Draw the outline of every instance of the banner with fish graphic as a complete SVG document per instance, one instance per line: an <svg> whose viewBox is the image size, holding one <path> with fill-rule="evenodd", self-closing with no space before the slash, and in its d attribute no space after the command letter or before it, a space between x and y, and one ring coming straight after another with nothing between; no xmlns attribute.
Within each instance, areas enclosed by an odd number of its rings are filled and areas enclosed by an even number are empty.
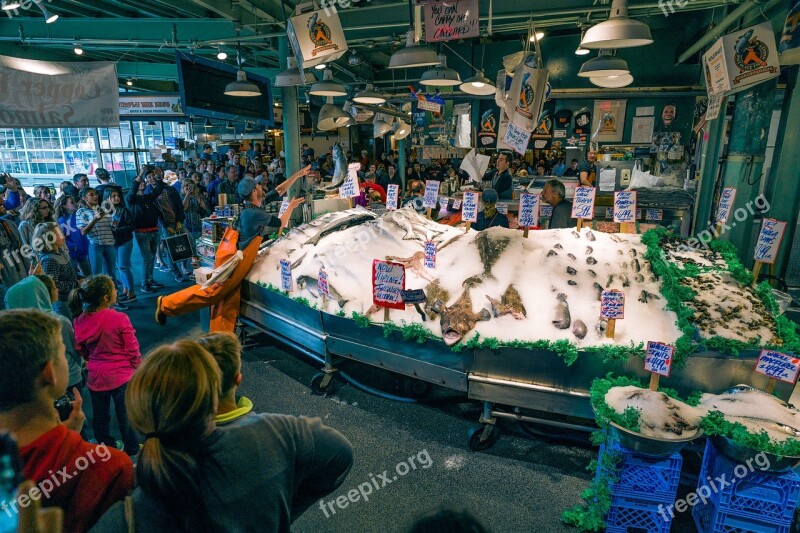
<svg viewBox="0 0 800 533"><path fill-rule="evenodd" d="M479 105L480 113L480 121L477 130L477 143L478 147L487 148L495 148L497 143L501 109L491 100L481 100Z"/></svg>
<svg viewBox="0 0 800 533"><path fill-rule="evenodd" d="M291 17L288 22L287 29L287 35L293 52L297 60L299 69L303 70L322 63L331 63L343 55L349 50L338 13L335 9L320 9Z"/></svg>
<svg viewBox="0 0 800 533"><path fill-rule="evenodd" d="M777 47L771 23L764 23L727 34L716 41L703 56L707 88L709 95L729 95L749 87L780 75Z"/></svg>
<svg viewBox="0 0 800 533"><path fill-rule="evenodd" d="M522 64L515 72L509 93L511 97L507 100L506 111L513 123L530 133L538 126L544 103L548 96L547 92L548 84L548 71L538 67L538 59L536 55L531 53L525 59Z"/></svg>
<svg viewBox="0 0 800 533"><path fill-rule="evenodd" d="M553 137L554 129L554 122L555 102L551 100L544 103L538 124L532 133L532 139L550 139Z"/></svg>

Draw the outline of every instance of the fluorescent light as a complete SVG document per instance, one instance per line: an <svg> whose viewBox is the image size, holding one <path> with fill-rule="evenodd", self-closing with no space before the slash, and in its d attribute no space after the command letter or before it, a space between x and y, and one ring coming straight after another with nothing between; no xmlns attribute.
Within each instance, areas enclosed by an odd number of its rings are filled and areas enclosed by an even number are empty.
<svg viewBox="0 0 800 533"><path fill-rule="evenodd" d="M545 36L544 32L536 32L534 40L534 36L531 36L529 40L531 42L535 42L535 40L541 41L544 37Z"/></svg>
<svg viewBox="0 0 800 533"><path fill-rule="evenodd" d="M653 39L649 28L645 23L629 18L627 0L613 0L610 13L609 19L588 29L582 39L581 46L588 49L613 49L634 47L646 45L653 43Z"/></svg>

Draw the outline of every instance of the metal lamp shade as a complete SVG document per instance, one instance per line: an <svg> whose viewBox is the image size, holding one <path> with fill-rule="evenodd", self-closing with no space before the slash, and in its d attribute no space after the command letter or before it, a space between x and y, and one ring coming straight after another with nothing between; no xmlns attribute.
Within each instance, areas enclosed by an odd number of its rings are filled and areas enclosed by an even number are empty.
<svg viewBox="0 0 800 533"><path fill-rule="evenodd" d="M623 74L625 75L606 77L593 77L589 78L589 81L596 86L606 88L618 88L625 87L633 83L634 79L631 74Z"/></svg>
<svg viewBox="0 0 800 533"><path fill-rule="evenodd" d="M581 43L582 48L593 49L612 49L642 46L653 43L653 39L649 28L645 23L629 18L628 13L627 0L613 0L609 19L592 27L587 30Z"/></svg>
<svg viewBox="0 0 800 533"><path fill-rule="evenodd" d="M309 90L309 94L317 96L324 96L328 97L345 96L347 95L347 89L342 85L332 80L332 70L326 69L323 75L323 80L314 83Z"/></svg>
<svg viewBox="0 0 800 533"><path fill-rule="evenodd" d="M420 84L430 86L448 86L459 85L461 81L459 74L454 70L448 67L446 57L444 54L439 54L439 65L432 68L423 73Z"/></svg>
<svg viewBox="0 0 800 533"><path fill-rule="evenodd" d="M495 94L496 90L491 80L490 80L484 76L483 72L479 71L476 75L465 80L459 87L462 92L473 95L482 96L486 96Z"/></svg>
<svg viewBox="0 0 800 533"><path fill-rule="evenodd" d="M237 70L237 80L228 84L225 89L224 94L230 96L249 97L260 96L261 94L259 87L254 84L247 81L245 71L241 70Z"/></svg>
<svg viewBox="0 0 800 533"><path fill-rule="evenodd" d="M376 114L373 123L374 128L373 137L377 138L381 137L392 130L391 121L392 123L392 117L384 114Z"/></svg>
<svg viewBox="0 0 800 533"><path fill-rule="evenodd" d="M397 120L399 121L395 124L394 131L394 135L395 139L400 140L405 139L411 133L411 129L410 125L406 123L402 120Z"/></svg>
<svg viewBox="0 0 800 533"><path fill-rule="evenodd" d="M613 56L609 50L601 50L599 56L584 62L577 76L589 78L598 77L621 76L630 73L627 63L624 59Z"/></svg>
<svg viewBox="0 0 800 533"><path fill-rule="evenodd" d="M410 68L426 66L431 66L439 64L439 60L435 51L429 48L420 45L414 42L414 30L412 29L407 34L407 39L406 46L392 54L388 67L389 69L404 68Z"/></svg>
<svg viewBox="0 0 800 533"><path fill-rule="evenodd" d="M358 93L353 97L353 101L357 103L379 105L386 102L386 98L376 91L374 89L372 85L368 84L366 88Z"/></svg>
<svg viewBox="0 0 800 533"><path fill-rule="evenodd" d="M313 83L315 80L314 76L310 72L300 71L298 68L296 58L293 56L287 56L287 68L279 73L275 78L275 82L274 83L276 87L286 87L297 86L309 83Z"/></svg>
<svg viewBox="0 0 800 533"><path fill-rule="evenodd" d="M337 129L346 126L349 120L352 120L352 116L339 107L330 102L323 105L320 111L318 121L318 129L322 131L327 131Z"/></svg>

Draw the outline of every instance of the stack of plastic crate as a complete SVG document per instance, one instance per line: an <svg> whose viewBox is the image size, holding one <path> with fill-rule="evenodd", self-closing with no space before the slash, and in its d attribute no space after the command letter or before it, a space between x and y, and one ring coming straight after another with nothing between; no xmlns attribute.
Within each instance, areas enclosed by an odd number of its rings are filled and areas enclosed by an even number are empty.
<svg viewBox="0 0 800 533"><path fill-rule="evenodd" d="M655 457L639 454L622 447L616 442L610 441L600 448L597 476L609 474L603 471L603 459L606 454L613 454L619 457L616 473L611 475L618 479L610 485L612 504L606 519L606 532L611 533L624 533L644 531L656 533L668 533L673 519L665 510L666 506L674 504L679 483L682 459L678 452L666 457Z"/></svg>
<svg viewBox="0 0 800 533"><path fill-rule="evenodd" d="M700 533L756 532L761 533L788 533L790 529L800 490L800 477L791 470L781 473L761 471L757 462L751 460L749 464L739 464L723 456L709 440L706 445L698 486L697 493L710 494L693 508L693 517Z"/></svg>

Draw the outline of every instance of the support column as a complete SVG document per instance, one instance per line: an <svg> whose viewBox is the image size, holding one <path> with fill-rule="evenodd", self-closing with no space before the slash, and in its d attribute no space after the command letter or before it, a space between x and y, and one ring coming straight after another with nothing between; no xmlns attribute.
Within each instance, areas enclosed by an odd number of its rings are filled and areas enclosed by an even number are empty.
<svg viewBox="0 0 800 533"><path fill-rule="evenodd" d="M771 172L765 193L770 204L769 217L788 222L775 264L775 276L786 277L791 250L795 235L797 222L800 211L800 188L797 183L798 159L798 147L800 143L800 120L796 119L800 111L800 90L797 86L800 68L796 66L790 68L777 137Z"/></svg>
<svg viewBox="0 0 800 533"><path fill-rule="evenodd" d="M773 79L737 93L736 98L727 159L724 174L724 186L737 188L737 192L732 213L735 217L738 209L745 209L748 213L746 218L741 220L732 218L729 223L732 229L720 237L731 242L737 249L740 258L745 265L752 265L753 243L753 217L750 213L750 209L755 210L753 203L759 192L768 132L775 99L777 80Z"/></svg>
<svg viewBox="0 0 800 533"><path fill-rule="evenodd" d="M298 94L298 87L281 87L280 91L283 108L283 131L284 149L286 160L287 177L299 170L300 154L300 140ZM287 68L287 57L291 53L287 36L279 38L279 56L281 69ZM290 189L288 194L291 198L297 196L302 188L302 181L298 180Z"/></svg>
<svg viewBox="0 0 800 533"><path fill-rule="evenodd" d="M716 180L719 170L719 160L722 149L722 140L725 133L725 109L721 108L719 117L707 124L705 129L707 136L705 143L702 168L702 173L699 179L698 192L696 200L697 210L696 208L695 223L691 233L695 234L709 227L711 214L714 210Z"/></svg>
<svg viewBox="0 0 800 533"><path fill-rule="evenodd" d="M398 158L397 167L397 171L402 181L402 187L400 193L400 197L405 196L406 186L406 157L405 153L406 145L406 139L398 139L397 142Z"/></svg>

